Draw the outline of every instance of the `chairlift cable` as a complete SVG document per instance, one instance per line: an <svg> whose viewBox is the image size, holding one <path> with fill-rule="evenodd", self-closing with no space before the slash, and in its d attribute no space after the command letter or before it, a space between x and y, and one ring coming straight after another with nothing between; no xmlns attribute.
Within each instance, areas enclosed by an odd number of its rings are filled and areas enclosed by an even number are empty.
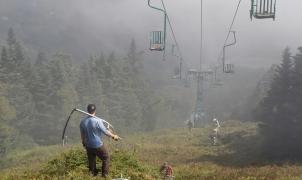
<svg viewBox="0 0 302 180"><path fill-rule="evenodd" d="M168 14L167 12L165 2L164 4L163 0L161 0L161 1L163 8L166 13L166 15L168 23L169 26L172 34L172 37L174 41L178 51L180 59L180 70L181 71L184 59L182 54L181 49L177 40L173 27ZM181 72L180 72L180 76L181 76ZM179 78L181 79L181 77Z"/></svg>
<svg viewBox="0 0 302 180"><path fill-rule="evenodd" d="M236 19L240 6L240 5L242 1L243 0L239 0L237 6L236 10L232 19L232 21L229 27L229 28L226 38L222 47L224 47L227 43L229 37L232 31L232 29ZM218 60L219 63L220 61L220 59L223 53L223 48L220 52L220 53L217 60Z"/></svg>
<svg viewBox="0 0 302 180"><path fill-rule="evenodd" d="M201 10L200 17L201 15L200 19L201 17L200 28L201 31L200 34L201 32L200 37L200 67L199 67L201 72L202 68L202 58L203 42L203 0L201 0Z"/></svg>
<svg viewBox="0 0 302 180"><path fill-rule="evenodd" d="M178 42L176 38L176 36L174 32L174 30L172 26L172 24L170 20L169 16L167 12L166 7L163 1L164 0L161 0L161 1L163 8L165 11L167 15L167 19L170 29L171 30L173 39L177 48L181 59L183 60L183 58Z"/></svg>

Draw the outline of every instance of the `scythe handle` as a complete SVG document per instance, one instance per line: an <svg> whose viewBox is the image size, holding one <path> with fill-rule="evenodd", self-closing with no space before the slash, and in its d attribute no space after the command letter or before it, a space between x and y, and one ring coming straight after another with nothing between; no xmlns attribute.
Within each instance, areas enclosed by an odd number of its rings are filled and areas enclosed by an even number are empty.
<svg viewBox="0 0 302 180"><path fill-rule="evenodd" d="M75 111L82 113L95 118L100 119L104 122L102 123L105 123L108 130L109 129L114 130L114 127L108 122L94 115L90 114L89 113L79 109L75 108L71 111L70 115L69 115L64 127L62 135L63 146L64 144L64 142L66 130L67 127L69 122L72 115ZM119 137L116 139L114 140L117 140L122 139Z"/></svg>
<svg viewBox="0 0 302 180"><path fill-rule="evenodd" d="M90 114L89 113L82 110L78 109L75 108L74 110L87 115L98 119L101 119L103 122L104 123L106 124L108 129L110 128L113 129L115 128L108 122L107 121L100 118L94 115Z"/></svg>

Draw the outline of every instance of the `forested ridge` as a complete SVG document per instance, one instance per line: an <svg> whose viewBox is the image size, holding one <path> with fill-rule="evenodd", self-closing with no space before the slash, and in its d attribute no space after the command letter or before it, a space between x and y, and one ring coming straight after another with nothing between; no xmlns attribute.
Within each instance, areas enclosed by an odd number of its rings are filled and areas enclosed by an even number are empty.
<svg viewBox="0 0 302 180"><path fill-rule="evenodd" d="M269 87L267 92L258 104L254 111L254 119L260 122L259 129L261 137L263 152L266 158L273 161L288 160L300 161L302 157L301 155L302 145L301 147L302 117L302 77L302 48L299 46L298 51L294 56L288 47L284 50L281 64L275 67L273 76L268 87Z"/></svg>
<svg viewBox="0 0 302 180"><path fill-rule="evenodd" d="M110 171L110 178L118 178L122 174L133 179L160 179L159 167L165 162L172 166L174 171L174 179L238 179L242 180L267 179L302 180L302 48L297 36L301 24L289 22L290 6L299 2L277 4L278 15L276 21L259 23L255 20L244 22L249 16L240 14L239 6L247 6L239 0L231 26L225 26L232 14L230 7L236 2L216 1L209 1L205 4L207 13L203 13L203 1L155 2L142 1L74 0L69 1L51 0L0 0L0 179L98 179L102 177L92 177L88 172L85 148L81 144L79 125L85 115L77 112L73 113L68 124L62 146L62 132L69 114L75 107L86 111L87 104L96 104L96 116L103 118L114 126L113 133L121 137L118 142L108 138L103 138L111 158ZM162 14L149 8L151 4L156 7L162 5L166 15L166 23L162 22ZM165 36L165 43L153 42L157 33ZM151 49L152 45L162 45L165 51ZM223 65L235 67L234 71L227 71ZM220 39L226 41L221 48ZM236 44L232 43L233 31ZM100 160L96 164L100 168Z"/></svg>
<svg viewBox="0 0 302 180"><path fill-rule="evenodd" d="M26 146L56 144L60 142L60 138L65 121L72 108L77 107L85 109L88 103L95 103L101 116L106 119L110 119L111 122L120 133L126 133L138 131L153 130L155 127L157 117L152 107L148 107L156 101L160 101L156 95L148 88L148 84L145 79L143 68L143 60L137 51L134 39L130 44L129 50L125 57L117 57L114 52L107 54L103 53L99 56L92 56L82 63L74 63L73 59L68 54L58 53L52 55L41 52L37 52L37 57L33 60L28 58L19 40L17 39L13 29L11 28L8 33L7 42L2 48L1 53L0 69L1 75L0 84L1 90L0 98L1 154L4 155L13 149L19 147L26 148ZM70 137L77 136L78 124L74 122L71 124ZM80 137L73 137L77 139Z"/></svg>

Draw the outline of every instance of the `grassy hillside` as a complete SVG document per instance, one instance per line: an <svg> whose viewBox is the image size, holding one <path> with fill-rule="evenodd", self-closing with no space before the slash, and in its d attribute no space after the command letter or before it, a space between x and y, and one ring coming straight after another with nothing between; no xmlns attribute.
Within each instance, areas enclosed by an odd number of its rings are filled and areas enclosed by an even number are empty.
<svg viewBox="0 0 302 180"><path fill-rule="evenodd" d="M132 179L159 179L158 169L161 164L166 161L172 164L174 171L175 179L238 179L242 180L275 179L302 179L302 166L297 164L270 162L263 161L260 151L259 151L261 140L257 135L257 124L253 123L245 123L234 121L229 121L222 124L220 137L218 145L212 147L209 136L213 127L198 128L189 133L186 128L163 130L146 134L136 134L125 138L121 141L117 143L110 141L107 142L112 155L111 172L111 177L117 177L121 174ZM37 148L27 152L18 153L17 156L11 156L11 162L7 169L2 170L1 174L2 179L100 179L100 177L93 178L87 173L85 151L78 144L64 148L57 146Z"/></svg>

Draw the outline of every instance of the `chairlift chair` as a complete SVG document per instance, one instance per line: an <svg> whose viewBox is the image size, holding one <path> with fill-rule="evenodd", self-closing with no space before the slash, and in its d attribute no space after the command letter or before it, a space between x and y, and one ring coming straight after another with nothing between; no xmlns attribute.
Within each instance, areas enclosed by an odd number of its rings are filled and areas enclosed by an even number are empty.
<svg viewBox="0 0 302 180"><path fill-rule="evenodd" d="M236 32L234 31L230 31L233 33L234 41L232 43L228 44L227 44L223 47L223 51L222 66L223 73L234 73L234 64L224 62L226 61L226 52L225 52L227 47L229 47L235 45L237 41L236 38Z"/></svg>
<svg viewBox="0 0 302 180"><path fill-rule="evenodd" d="M197 76L198 72L198 70L196 69L189 69L187 73L188 75L193 76Z"/></svg>
<svg viewBox="0 0 302 180"><path fill-rule="evenodd" d="M257 19L264 19L271 18L274 20L275 20L276 4L276 0L251 0L251 6L250 15L251 21L253 17Z"/></svg>
<svg viewBox="0 0 302 180"><path fill-rule="evenodd" d="M150 45L149 49L152 51L165 51L166 33L166 27L167 15L165 10L154 6L149 2L152 0L148 0L148 6L153 9L160 11L164 14L164 24L163 31L154 31L150 32Z"/></svg>
<svg viewBox="0 0 302 180"><path fill-rule="evenodd" d="M234 73L235 71L234 70L234 66L236 65L229 63L228 63L224 65L223 68L223 72L226 73Z"/></svg>
<svg viewBox="0 0 302 180"><path fill-rule="evenodd" d="M163 51L165 48L165 41L164 32L160 31L153 31L151 32L150 33L150 50L153 51Z"/></svg>

